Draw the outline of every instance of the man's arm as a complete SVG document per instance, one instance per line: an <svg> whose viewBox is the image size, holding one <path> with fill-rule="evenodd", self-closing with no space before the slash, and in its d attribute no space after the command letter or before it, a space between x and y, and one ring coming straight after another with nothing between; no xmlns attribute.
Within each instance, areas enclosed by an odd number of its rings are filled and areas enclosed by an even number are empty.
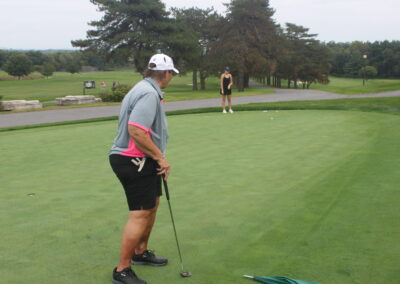
<svg viewBox="0 0 400 284"><path fill-rule="evenodd" d="M157 162L160 167L158 169L158 175L165 175L165 181L168 177L170 172L170 165L160 150L154 143L145 130L133 125L128 125L128 130L129 134L135 143L139 150L141 150L145 154L150 157Z"/></svg>

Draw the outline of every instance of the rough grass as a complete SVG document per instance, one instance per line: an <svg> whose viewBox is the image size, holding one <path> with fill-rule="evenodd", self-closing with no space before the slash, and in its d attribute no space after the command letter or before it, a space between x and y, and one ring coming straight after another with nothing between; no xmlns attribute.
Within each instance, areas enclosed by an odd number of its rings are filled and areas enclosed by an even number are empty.
<svg viewBox="0 0 400 284"><path fill-rule="evenodd" d="M239 112L229 116L217 113L168 117L171 137L167 156L173 166L169 183L173 209L186 267L193 273L193 278L180 279L177 253L167 205L163 198L150 246L170 259L170 265L161 268L143 267L135 268L139 275L151 283L184 283L193 284L216 283L253 283L241 278L242 274L280 275L324 283L395 283L399 276L400 248L398 244L399 166L400 117L386 114L348 111L273 111ZM0 152L4 163L0 164L2 176L0 195L1 259L0 271L3 283L43 283L53 278L58 283L110 283L111 270L117 263L121 230L128 214L121 187L108 165L107 152L115 133L116 121L109 121L24 130L0 133Z"/></svg>

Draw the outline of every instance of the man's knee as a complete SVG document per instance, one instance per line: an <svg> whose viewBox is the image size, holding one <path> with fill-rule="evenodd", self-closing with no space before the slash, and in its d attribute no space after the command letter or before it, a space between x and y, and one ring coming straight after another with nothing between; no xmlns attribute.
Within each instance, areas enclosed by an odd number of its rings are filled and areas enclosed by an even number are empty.
<svg viewBox="0 0 400 284"><path fill-rule="evenodd" d="M129 221L145 222L150 219L153 214L153 209L148 209L150 210L140 210L130 211L129 217Z"/></svg>

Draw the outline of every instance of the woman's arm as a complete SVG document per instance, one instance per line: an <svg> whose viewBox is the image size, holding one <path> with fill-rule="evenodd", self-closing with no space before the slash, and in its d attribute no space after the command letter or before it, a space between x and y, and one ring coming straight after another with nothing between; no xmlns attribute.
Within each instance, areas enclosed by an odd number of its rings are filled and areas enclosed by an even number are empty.
<svg viewBox="0 0 400 284"><path fill-rule="evenodd" d="M231 87L233 84L233 77L230 73L230 84L228 85L228 89L231 89Z"/></svg>

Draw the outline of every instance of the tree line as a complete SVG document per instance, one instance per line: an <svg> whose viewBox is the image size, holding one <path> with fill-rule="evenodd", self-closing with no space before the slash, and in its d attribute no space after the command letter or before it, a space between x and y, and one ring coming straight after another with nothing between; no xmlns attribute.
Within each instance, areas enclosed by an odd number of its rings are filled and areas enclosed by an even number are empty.
<svg viewBox="0 0 400 284"><path fill-rule="evenodd" d="M330 42L324 45L329 49L331 68L331 74L335 76L346 77L360 77L366 75L363 73L367 72L368 77L391 78L400 78L400 41L387 41L363 42L355 41L350 43L338 43Z"/></svg>
<svg viewBox="0 0 400 284"><path fill-rule="evenodd" d="M25 53L34 66L45 66L45 62L52 62L55 71L65 70L72 73L84 64L103 70L108 66L133 65L138 73L143 71L151 55L157 52L163 52L172 56L182 73L192 72L193 90L206 89L206 79L210 76L218 76L225 66L229 66L235 78L235 82L240 92L249 86L249 79L254 78L266 84L282 88L283 81L288 86L308 88L313 83L329 83L328 75L352 77L365 76L368 71L368 76L393 77L400 77L400 57L399 42L386 42L364 43L360 42L346 43L322 43L317 40L317 35L309 33L308 28L291 23L287 23L283 26L278 25L273 18L275 12L267 0L233 0L227 5L226 15L221 15L211 8L207 9L192 8L188 9L173 8L167 12L164 3L159 0L90 0L103 14L102 19L88 23L93 28L88 30L86 38L71 41L73 46L80 48L80 52L46 54L46 61L34 52ZM0 67L4 70L11 65L6 63L0 52Z"/></svg>
<svg viewBox="0 0 400 284"><path fill-rule="evenodd" d="M117 66L124 66L126 63L120 59L119 61L115 60L107 62L102 56L90 52L70 51L59 51L55 52L47 51L24 51L0 50L0 69L13 76L20 78L26 76L35 71L40 73L44 76L49 77L55 72L68 72L72 74L80 72L85 67L93 67L88 69L104 70Z"/></svg>

